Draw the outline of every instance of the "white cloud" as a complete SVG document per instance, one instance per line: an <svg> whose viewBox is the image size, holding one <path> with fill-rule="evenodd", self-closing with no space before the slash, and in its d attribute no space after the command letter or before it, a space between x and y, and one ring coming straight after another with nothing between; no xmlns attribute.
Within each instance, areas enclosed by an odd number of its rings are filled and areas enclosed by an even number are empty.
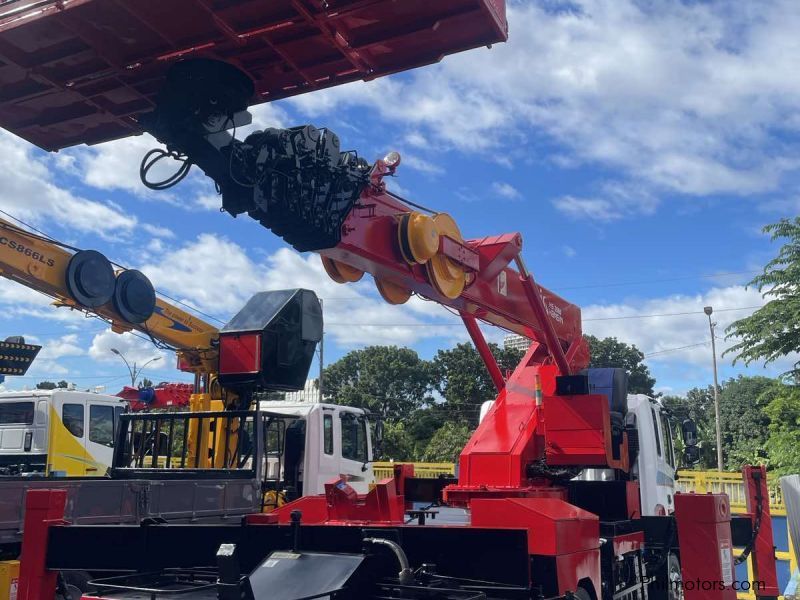
<svg viewBox="0 0 800 600"><path fill-rule="evenodd" d="M604 222L616 220L622 217L622 213L608 200L597 198L582 198L569 195L566 195L553 200L553 205L560 211L572 218L579 219L587 219Z"/></svg>
<svg viewBox="0 0 800 600"><path fill-rule="evenodd" d="M642 186L630 183L612 182L606 182L599 186L599 195L595 197L579 197L571 195L565 195L552 200L553 207L573 219L585 219L600 222L612 222L630 216L653 214L658 206L658 200L653 194Z"/></svg>
<svg viewBox="0 0 800 600"><path fill-rule="evenodd" d="M153 359L160 361L154 368L161 368L172 359L172 355L168 355L164 352L154 347L151 342L129 333L118 334L108 330L96 334L93 338L88 354L91 359L104 363L122 363L121 358L112 352L112 348L118 350L125 358L132 367L135 362L139 367Z"/></svg>
<svg viewBox="0 0 800 600"><path fill-rule="evenodd" d="M216 193L207 193L198 195L195 199L195 205L199 208L210 211L219 212L222 205L222 199L220 195Z"/></svg>
<svg viewBox="0 0 800 600"><path fill-rule="evenodd" d="M463 151L517 150L527 138L540 137L554 143L562 164L594 164L621 170L622 177L646 188L702 196L712 194L748 195L779 189L783 176L798 169L796 132L800 127L800 81L795 75L796 33L800 24L800 6L792 0L771 0L760 3L756 19L749 3L641 2L634 0L579 0L568 2L544 0L509 4L510 42L449 57L440 64L403 77L349 85L299 97L291 101L301 110L317 117L342 105L371 106L383 119L407 125L406 139L445 144ZM602 192L594 205L583 204L582 217L611 213L623 218L652 210L659 200L629 205L622 196ZM386 97L415 98L413 103L386 103Z"/></svg>
<svg viewBox="0 0 800 600"><path fill-rule="evenodd" d="M402 165L429 175L440 175L444 173L444 169L441 167L427 160L422 159L414 155L403 153L402 156Z"/></svg>
<svg viewBox="0 0 800 600"><path fill-rule="evenodd" d="M58 376L67 376L71 371L58 360L67 359L83 356L87 353L81 345L78 334L68 334L55 338L41 339L35 335L25 334L25 338L28 343L42 345L41 349L27 374L28 377L37 377L43 379L53 379Z"/></svg>
<svg viewBox="0 0 800 600"><path fill-rule="evenodd" d="M114 234L128 234L137 226L137 219L122 211L110 203L105 203L80 197L55 183L52 174L57 162L61 160L47 155L43 156L30 144L4 131L0 131L0 153L3 157L3 184L0 190L0 208L19 218L37 224L51 225L55 222L64 228L86 232L93 232L108 237Z"/></svg>
<svg viewBox="0 0 800 600"><path fill-rule="evenodd" d="M421 148L429 148L430 144L424 135L423 135L418 131L414 131L407 133L404 139L410 145L414 147Z"/></svg>
<svg viewBox="0 0 800 600"><path fill-rule="evenodd" d="M358 284L338 285L326 275L317 254L302 256L286 247L257 260L240 246L224 238L209 234L202 234L195 240L164 254L167 258L140 266L156 287L205 312L227 320L241 308L255 292L301 287L313 290L323 299L327 335L331 335L338 344L347 347L370 344L410 345L426 338L451 337L455 328L427 326L432 321L438 323L453 322L452 316L437 305L414 297L404 306L391 306L378 297L373 283L368 275ZM213 281L215 286L197 286L196 281Z"/></svg>
<svg viewBox="0 0 800 600"><path fill-rule="evenodd" d="M81 177L85 184L103 190L122 190L140 197L158 200L181 206L192 206L181 199L184 194L179 195L171 191L153 191L144 186L140 178L139 167L144 156L150 150L164 147L153 137L146 133L89 147L76 147L62 152L57 164L62 170ZM285 127L287 122L286 113L275 104L264 104L252 108L253 124L237 129L236 134L240 139L257 129L272 127ZM193 167L190 176L179 185L192 190L199 196L199 203L205 208L209 183L197 167ZM182 164L169 158L157 162L147 176L149 181L160 181L170 177Z"/></svg>
<svg viewBox="0 0 800 600"><path fill-rule="evenodd" d="M522 198L522 194L517 189L507 182L496 182L498 181L492 183L492 190L496 195L509 200L518 200Z"/></svg>
<svg viewBox="0 0 800 600"><path fill-rule="evenodd" d="M104 190L123 190L137 195L154 194L140 182L139 169L142 158L150 150L161 146L149 133L109 142L90 147L79 147L67 151L74 159L74 167L87 185ZM152 180L162 179L175 170L179 165L172 160L161 160L150 176Z"/></svg>
<svg viewBox="0 0 800 600"><path fill-rule="evenodd" d="M647 362L663 364L687 363L705 367L710 361L710 336L707 316L702 312L705 306L715 307L713 318L716 324L718 358L722 364L731 366L733 355L727 355L723 358L722 353L736 342L724 339L725 329L734 321L750 314L755 310L727 310L761 306L764 302L757 290L736 286L714 287L703 294L689 295L679 295L602 305L591 305L583 308L584 332L600 337L613 336L627 343L634 344L646 355L650 355ZM666 315L657 317L631 318L638 315Z"/></svg>
<svg viewBox="0 0 800 600"><path fill-rule="evenodd" d="M265 103L250 108L249 110L253 118L252 124L246 127L237 129L236 137L242 139L255 130L261 130L267 128L285 128L295 125L295 123L290 123L289 117L283 109L278 103Z"/></svg>
<svg viewBox="0 0 800 600"><path fill-rule="evenodd" d="M383 180L386 185L388 191L398 196L405 198L410 198L412 195L410 191L406 188L401 185L397 182L397 178L393 177L387 177Z"/></svg>
<svg viewBox="0 0 800 600"><path fill-rule="evenodd" d="M142 224L143 231L144 230L157 238L174 238L175 236L174 232L169 228L157 225L149 224Z"/></svg>
<svg viewBox="0 0 800 600"><path fill-rule="evenodd" d="M82 328L86 326L86 318L83 313L63 307L54 308L52 298L27 287L21 284L4 278L0 278L0 307L6 319L17 317L28 317L38 320L57 322L66 326L78 325Z"/></svg>
<svg viewBox="0 0 800 600"><path fill-rule="evenodd" d="M562 248L564 255L568 258L573 258L577 255L577 251L571 246L565 244Z"/></svg>

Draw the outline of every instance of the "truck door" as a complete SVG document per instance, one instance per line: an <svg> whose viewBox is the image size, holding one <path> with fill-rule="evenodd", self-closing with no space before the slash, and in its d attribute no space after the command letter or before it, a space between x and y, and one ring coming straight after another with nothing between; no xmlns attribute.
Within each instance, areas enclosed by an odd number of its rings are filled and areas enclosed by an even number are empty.
<svg viewBox="0 0 800 600"><path fill-rule="evenodd" d="M324 483L338 477L341 473L341 440L337 439L339 434L335 426L339 418L337 410L330 406L320 406L320 408L315 407L308 415L309 428L312 433L309 437L306 454L308 458L306 485L310 486L306 494L324 494Z"/></svg>
<svg viewBox="0 0 800 600"><path fill-rule="evenodd" d="M348 476L349 484L359 493L367 493L372 479L370 466L368 424L364 415L348 411L341 411L338 419L339 437L341 450L340 469L340 474Z"/></svg>
<svg viewBox="0 0 800 600"><path fill-rule="evenodd" d="M58 397L54 394L51 406L49 448L48 474L58 476L78 476L95 475L97 471L87 471L87 467L93 467L90 460L85 447L87 430L86 402L82 400L65 397Z"/></svg>
<svg viewBox="0 0 800 600"><path fill-rule="evenodd" d="M669 417L662 409L659 413L659 421L663 445L663 464L659 465L660 473L657 483L661 489L661 494L665 498L666 502L665 506L669 514L674 511L674 499L675 483L676 465L672 435L673 431Z"/></svg>
<svg viewBox="0 0 800 600"><path fill-rule="evenodd" d="M113 455L115 414L113 405L101 402L88 401L88 434L86 442L87 459L93 464L87 464L86 470L89 475L104 475L111 464Z"/></svg>
<svg viewBox="0 0 800 600"><path fill-rule="evenodd" d="M647 515L670 514L674 509L674 485L675 469L674 452L669 424L667 419L657 404L648 402L638 414L640 451L638 460L641 500L642 500L642 514Z"/></svg>

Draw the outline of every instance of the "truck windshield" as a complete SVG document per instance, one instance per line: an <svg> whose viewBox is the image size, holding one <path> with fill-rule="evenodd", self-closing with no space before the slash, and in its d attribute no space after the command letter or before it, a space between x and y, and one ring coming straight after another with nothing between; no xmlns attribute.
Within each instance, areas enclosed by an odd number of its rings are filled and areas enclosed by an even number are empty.
<svg viewBox="0 0 800 600"><path fill-rule="evenodd" d="M367 432L365 420L348 413L343 413L341 421L342 455L343 458L366 463L368 461L367 450Z"/></svg>
<svg viewBox="0 0 800 600"><path fill-rule="evenodd" d="M34 402L5 402L0 404L0 425L17 424L24 424L29 425L33 423L34 419Z"/></svg>

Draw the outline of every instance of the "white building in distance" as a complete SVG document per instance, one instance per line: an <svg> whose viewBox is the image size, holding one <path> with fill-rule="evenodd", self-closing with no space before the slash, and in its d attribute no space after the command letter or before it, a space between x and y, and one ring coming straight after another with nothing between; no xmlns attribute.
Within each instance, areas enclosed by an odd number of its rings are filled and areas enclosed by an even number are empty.
<svg viewBox="0 0 800 600"><path fill-rule="evenodd" d="M531 342L528 338L517 334L506 335L503 341L503 345L504 349L509 349L520 350L524 352L528 350Z"/></svg>

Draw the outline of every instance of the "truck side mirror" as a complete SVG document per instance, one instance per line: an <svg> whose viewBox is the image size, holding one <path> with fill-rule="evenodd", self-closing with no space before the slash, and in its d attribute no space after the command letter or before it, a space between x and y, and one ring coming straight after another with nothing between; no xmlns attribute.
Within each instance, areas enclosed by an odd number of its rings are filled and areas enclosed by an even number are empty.
<svg viewBox="0 0 800 600"><path fill-rule="evenodd" d="M693 446L686 446L684 450L683 457L683 461L685 466L692 466L698 464L700 461L700 449L695 445Z"/></svg>
<svg viewBox="0 0 800 600"><path fill-rule="evenodd" d="M682 423L682 436L684 444L688 448L697 446L697 427L695 423L692 419L685 419Z"/></svg>

